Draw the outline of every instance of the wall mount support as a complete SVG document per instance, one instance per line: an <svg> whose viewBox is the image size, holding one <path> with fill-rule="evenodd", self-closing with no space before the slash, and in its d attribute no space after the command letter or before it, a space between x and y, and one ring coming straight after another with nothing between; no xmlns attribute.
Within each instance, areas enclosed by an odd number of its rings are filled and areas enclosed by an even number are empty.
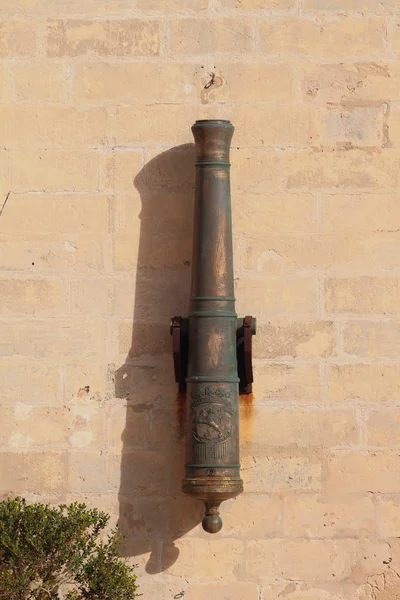
<svg viewBox="0 0 400 600"><path fill-rule="evenodd" d="M256 319L251 316L237 319L236 340L236 350L239 384L239 394L248 394L252 393L253 374L252 359L252 338L256 333ZM189 346L189 323L188 318L184 318L180 316L175 316L171 319L170 332L172 337L175 380L181 393L186 393L186 380L188 372Z"/></svg>

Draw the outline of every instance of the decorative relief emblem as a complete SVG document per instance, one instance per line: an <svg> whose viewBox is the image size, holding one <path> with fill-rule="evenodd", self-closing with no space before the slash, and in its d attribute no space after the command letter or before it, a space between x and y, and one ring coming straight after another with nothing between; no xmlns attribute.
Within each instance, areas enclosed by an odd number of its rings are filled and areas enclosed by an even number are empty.
<svg viewBox="0 0 400 600"><path fill-rule="evenodd" d="M232 432L232 416L234 413L231 402L229 392L219 388L206 387L191 393L192 402L191 406L192 416L192 435L195 442L195 450L196 458L200 460L221 459L225 457L228 452L230 445L230 439Z"/></svg>

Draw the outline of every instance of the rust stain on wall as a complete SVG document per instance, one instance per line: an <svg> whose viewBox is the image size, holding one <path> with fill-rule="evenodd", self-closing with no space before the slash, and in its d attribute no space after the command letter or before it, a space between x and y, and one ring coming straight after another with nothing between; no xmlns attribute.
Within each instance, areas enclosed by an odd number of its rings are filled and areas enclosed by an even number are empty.
<svg viewBox="0 0 400 600"><path fill-rule="evenodd" d="M240 433L241 443L246 443L251 441L253 437L253 430L254 422L253 418L254 408L254 393L244 394L239 396L240 410Z"/></svg>

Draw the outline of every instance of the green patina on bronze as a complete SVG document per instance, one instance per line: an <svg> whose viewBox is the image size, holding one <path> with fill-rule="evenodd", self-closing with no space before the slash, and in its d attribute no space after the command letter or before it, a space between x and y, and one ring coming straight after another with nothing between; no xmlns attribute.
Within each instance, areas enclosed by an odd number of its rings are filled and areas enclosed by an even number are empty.
<svg viewBox="0 0 400 600"><path fill-rule="evenodd" d="M244 490L239 468L239 382L236 353L237 321L234 296L229 151L234 128L228 120L203 120L196 122L192 129L196 146L196 186L192 272L192 282L188 331L189 347L188 356L186 422L187 458L182 490L204 501L206 507L203 528L213 534L221 529L222 523L218 510L221 502L239 494Z"/></svg>
<svg viewBox="0 0 400 600"><path fill-rule="evenodd" d="M234 294L229 151L234 128L227 120L199 120L192 128L196 146L196 184L191 295L188 320L175 315L171 323L175 376L180 392L186 392L186 461L183 491L205 502L206 513L202 523L208 533L217 533L222 526L219 510L220 503L243 492L243 483L240 477L239 450L239 394L250 394L252 390L252 337L256 330L256 321L250 316L237 319Z"/></svg>

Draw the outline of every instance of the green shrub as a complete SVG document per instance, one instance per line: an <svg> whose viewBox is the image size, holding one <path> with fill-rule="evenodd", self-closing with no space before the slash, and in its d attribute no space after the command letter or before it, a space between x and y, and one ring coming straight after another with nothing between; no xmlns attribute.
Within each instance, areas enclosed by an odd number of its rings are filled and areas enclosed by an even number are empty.
<svg viewBox="0 0 400 600"><path fill-rule="evenodd" d="M16 498L0 502L0 600L58 600L62 598L66 600L130 600L137 597L136 576L133 571L119 556L118 547L122 537L116 528L103 541L98 538L110 519L108 515L95 509L90 510L83 504L61 505L55 508L39 503L28 505L24 499Z"/></svg>

